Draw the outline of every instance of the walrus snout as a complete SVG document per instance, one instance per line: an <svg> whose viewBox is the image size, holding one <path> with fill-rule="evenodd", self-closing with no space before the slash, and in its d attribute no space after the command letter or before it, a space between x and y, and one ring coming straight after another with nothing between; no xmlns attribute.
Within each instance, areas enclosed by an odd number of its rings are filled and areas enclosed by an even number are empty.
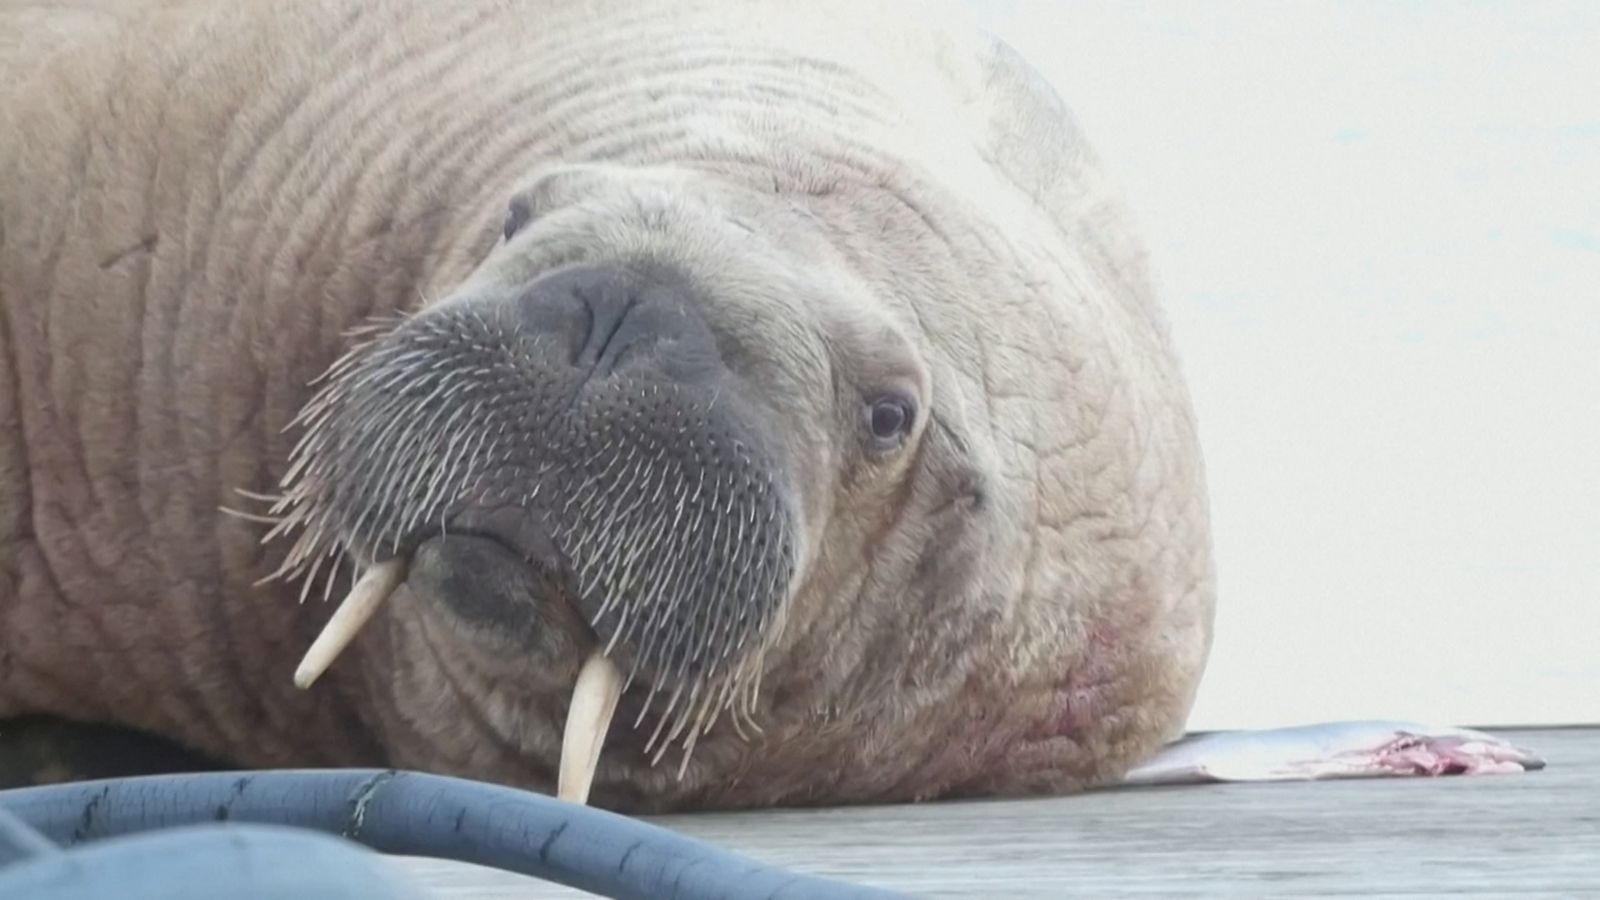
<svg viewBox="0 0 1600 900"><path fill-rule="evenodd" d="M687 278L651 265L601 264L558 270L511 291L446 299L406 320L335 365L301 418L306 430L286 482L284 514L302 532L291 565L338 552L368 565L409 566L386 576L462 622L561 666L576 668L578 654L605 653L645 695L639 707L657 719L648 747L656 752L680 738L688 745L722 713L752 703L762 658L791 589L797 558L794 489L770 415L723 359ZM571 629L572 609L587 629Z"/></svg>

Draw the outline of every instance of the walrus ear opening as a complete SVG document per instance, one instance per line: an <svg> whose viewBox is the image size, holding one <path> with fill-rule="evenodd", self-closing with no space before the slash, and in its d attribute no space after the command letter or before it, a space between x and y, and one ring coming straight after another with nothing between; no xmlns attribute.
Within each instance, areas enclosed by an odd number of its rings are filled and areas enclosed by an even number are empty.
<svg viewBox="0 0 1600 900"><path fill-rule="evenodd" d="M925 473L931 480L928 508L910 587L912 597L972 596L976 606L975 585L984 569L983 558L990 551L994 530L984 525L994 508L991 479L969 453L970 448L959 433L936 414L931 416L925 440L931 452L925 455Z"/></svg>
<svg viewBox="0 0 1600 900"><path fill-rule="evenodd" d="M942 445L934 455L947 461L942 467L944 471L939 473L946 497L945 508L976 512L985 511L989 504L989 480L973 458L971 449L961 435L939 416L935 415L929 419L928 442Z"/></svg>

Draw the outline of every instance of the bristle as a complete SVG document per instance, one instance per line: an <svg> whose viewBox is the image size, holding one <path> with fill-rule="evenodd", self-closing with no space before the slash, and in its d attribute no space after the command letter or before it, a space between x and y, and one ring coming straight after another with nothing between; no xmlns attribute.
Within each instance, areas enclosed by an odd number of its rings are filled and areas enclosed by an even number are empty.
<svg viewBox="0 0 1600 900"><path fill-rule="evenodd" d="M755 722L763 655L785 605L795 552L767 465L745 441L720 429L718 398L691 408L680 385L646 384L617 411L574 388L551 389L533 350L543 340L510 333L502 322L465 304L455 312L375 320L351 330L352 347L311 383L315 392L291 423L299 432L276 494L239 493L269 510L227 513L268 527L264 541L293 538L281 565L264 580L299 581L302 602L316 588L327 599L343 567L407 552L428 535L442 535L468 496L518 503L549 521L552 540L572 571L573 585L608 653L624 654L627 684L649 684L634 727L656 716L646 749L655 764L674 745L682 749L681 774L700 740L725 719L740 736L760 731ZM528 411L534 403L570 404L530 424ZM675 419L657 416L662 404L677 412ZM517 397L518 384L530 385L528 397Z"/></svg>

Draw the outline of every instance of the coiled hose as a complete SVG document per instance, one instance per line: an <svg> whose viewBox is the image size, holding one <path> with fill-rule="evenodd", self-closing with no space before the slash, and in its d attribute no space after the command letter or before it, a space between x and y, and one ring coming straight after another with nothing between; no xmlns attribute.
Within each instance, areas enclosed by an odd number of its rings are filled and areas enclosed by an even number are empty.
<svg viewBox="0 0 1600 900"><path fill-rule="evenodd" d="M871 898L897 896L888 892L784 870L639 820L535 793L464 779L395 770L345 769L195 773L110 779L0 791L0 898L131 900L225 896L245 900L270 897L421 898L428 896L378 853L430 857L489 866L616 898Z"/></svg>

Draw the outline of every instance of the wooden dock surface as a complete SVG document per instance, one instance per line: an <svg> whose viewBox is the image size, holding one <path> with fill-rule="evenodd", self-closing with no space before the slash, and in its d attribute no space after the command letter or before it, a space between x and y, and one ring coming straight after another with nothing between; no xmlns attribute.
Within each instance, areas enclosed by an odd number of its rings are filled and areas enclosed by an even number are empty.
<svg viewBox="0 0 1600 900"><path fill-rule="evenodd" d="M1498 732L1548 759L1544 771L1514 775L1116 789L1061 798L659 817L653 821L778 865L929 897L1111 896L1117 894L1243 896L1413 896L1600 897L1600 727ZM442 898L532 898L588 896L533 879L457 864L407 858L401 862Z"/></svg>

